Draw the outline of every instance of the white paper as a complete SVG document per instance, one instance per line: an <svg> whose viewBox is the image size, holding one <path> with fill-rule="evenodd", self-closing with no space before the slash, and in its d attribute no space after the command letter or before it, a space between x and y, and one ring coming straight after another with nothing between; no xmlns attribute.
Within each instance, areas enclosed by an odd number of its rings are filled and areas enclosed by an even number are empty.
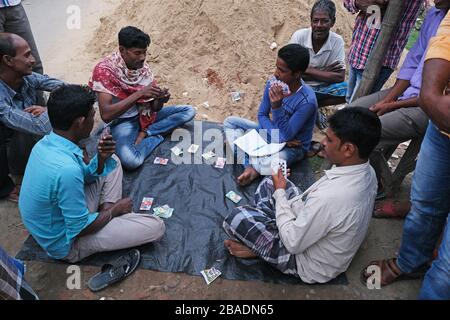
<svg viewBox="0 0 450 320"><path fill-rule="evenodd" d="M235 140L234 143L237 146L250 156L253 157L259 157L271 155L277 153L284 148L285 144L286 143L278 144L273 143L269 144L260 136L256 130L251 130L250 132L243 136Z"/></svg>

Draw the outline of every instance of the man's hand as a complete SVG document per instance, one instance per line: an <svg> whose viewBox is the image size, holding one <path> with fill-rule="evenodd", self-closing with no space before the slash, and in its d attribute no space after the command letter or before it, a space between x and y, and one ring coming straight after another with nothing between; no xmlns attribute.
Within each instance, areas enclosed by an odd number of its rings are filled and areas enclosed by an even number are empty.
<svg viewBox="0 0 450 320"><path fill-rule="evenodd" d="M323 71L332 72L339 72L344 71L344 69L340 62L338 61L337 61L323 69Z"/></svg>
<svg viewBox="0 0 450 320"><path fill-rule="evenodd" d="M293 140L288 142L287 141L286 146L289 148L296 148L301 146L302 144L303 143L299 140Z"/></svg>
<svg viewBox="0 0 450 320"><path fill-rule="evenodd" d="M269 91L269 96L272 108L272 109L276 109L280 108L282 104L282 100L283 100L285 96L283 91L282 87L278 85L275 85L271 87Z"/></svg>
<svg viewBox="0 0 450 320"><path fill-rule="evenodd" d="M165 104L170 100L171 96L170 91L169 93L169 89L165 88L162 89L162 93L161 95L158 99L164 104Z"/></svg>
<svg viewBox="0 0 450 320"><path fill-rule="evenodd" d="M131 213L133 210L133 204L131 199L130 198L120 199L117 203L115 203L111 209L111 213L112 217L113 218L126 214Z"/></svg>
<svg viewBox="0 0 450 320"><path fill-rule="evenodd" d="M377 5L381 7L382 10L388 4L389 0L355 0L355 4L358 9L365 12L371 5Z"/></svg>
<svg viewBox="0 0 450 320"><path fill-rule="evenodd" d="M158 87L152 84L145 87L139 91L145 100L146 99L157 99L162 95L163 91Z"/></svg>
<svg viewBox="0 0 450 320"><path fill-rule="evenodd" d="M47 108L40 106L32 105L34 106L29 107L25 109L24 108L24 112L32 114L34 117L38 117L47 111Z"/></svg>
<svg viewBox="0 0 450 320"><path fill-rule="evenodd" d="M275 190L281 189L286 190L287 184L287 180L284 176L281 168L279 168L278 173L272 176ZM288 169L288 177L290 173L290 169Z"/></svg>
<svg viewBox="0 0 450 320"><path fill-rule="evenodd" d="M370 110L375 113L379 116L381 116L388 113L393 111L397 109L396 104L396 102L393 102L381 101L370 107Z"/></svg>
<svg viewBox="0 0 450 320"><path fill-rule="evenodd" d="M102 164L115 153L116 149L116 143L113 139L112 134L107 134L109 135L102 136L100 139L98 146L98 157L99 163L101 162Z"/></svg>

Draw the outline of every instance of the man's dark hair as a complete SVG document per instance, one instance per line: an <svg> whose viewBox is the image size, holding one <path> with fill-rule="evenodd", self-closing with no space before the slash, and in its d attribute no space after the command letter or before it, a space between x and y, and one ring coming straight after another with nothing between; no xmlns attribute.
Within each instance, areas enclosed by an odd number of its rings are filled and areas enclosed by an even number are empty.
<svg viewBox="0 0 450 320"><path fill-rule="evenodd" d="M352 107L350 108L346 108L336 112L329 120L330 127L338 138L344 143L349 142L357 146L360 159L368 159L371 153L380 140L381 134L381 122L377 115L368 109L360 107Z"/></svg>
<svg viewBox="0 0 450 320"><path fill-rule="evenodd" d="M128 26L122 29L121 29L118 36L119 40L119 45L124 47L127 49L133 48L146 49L148 48L151 42L150 36L139 29L132 26Z"/></svg>
<svg viewBox="0 0 450 320"><path fill-rule="evenodd" d="M96 101L96 95L89 87L77 85L63 85L53 91L50 95L47 105L49 118L53 129L61 130L65 131L69 130L75 120L80 117L87 117L93 105Z"/></svg>
<svg viewBox="0 0 450 320"><path fill-rule="evenodd" d="M326 11L333 23L336 21L336 7L334 2L330 0L319 0L317 1L316 1L311 11L311 20L312 18L314 13L318 11Z"/></svg>
<svg viewBox="0 0 450 320"><path fill-rule="evenodd" d="M4 55L9 55L7 56L15 57L17 53L14 44L14 40L12 36L10 34L0 33L0 59L2 59Z"/></svg>
<svg viewBox="0 0 450 320"><path fill-rule="evenodd" d="M304 73L309 66L310 60L310 55L308 49L298 44L288 44L279 50L278 57L284 61L292 72L299 72Z"/></svg>

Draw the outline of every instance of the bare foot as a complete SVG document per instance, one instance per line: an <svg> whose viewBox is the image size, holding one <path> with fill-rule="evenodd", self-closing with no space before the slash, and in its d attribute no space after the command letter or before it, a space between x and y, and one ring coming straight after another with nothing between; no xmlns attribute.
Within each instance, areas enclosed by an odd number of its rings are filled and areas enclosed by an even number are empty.
<svg viewBox="0 0 450 320"><path fill-rule="evenodd" d="M140 131L135 142L135 145L139 145L147 136L147 133L143 131Z"/></svg>
<svg viewBox="0 0 450 320"><path fill-rule="evenodd" d="M256 258L257 256L256 254L252 252L249 248L244 245L232 240L225 240L224 243L225 247L229 250L230 254L236 257L241 258L247 259Z"/></svg>
<svg viewBox="0 0 450 320"><path fill-rule="evenodd" d="M257 178L259 177L259 173L252 167L250 166L245 169L245 170L237 179L239 185L244 186L248 185L249 184Z"/></svg>

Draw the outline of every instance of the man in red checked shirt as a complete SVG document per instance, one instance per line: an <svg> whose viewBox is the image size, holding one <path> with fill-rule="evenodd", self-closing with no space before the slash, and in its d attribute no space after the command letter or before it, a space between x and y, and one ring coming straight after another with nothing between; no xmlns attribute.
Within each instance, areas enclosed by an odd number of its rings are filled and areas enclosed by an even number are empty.
<svg viewBox="0 0 450 320"><path fill-rule="evenodd" d="M382 19L389 0L344 0L343 3L346 9L353 14L358 14L355 24L350 51L348 56L349 70L349 76L347 94L346 98L348 103L352 102L354 94L362 78L363 73L369 57L381 32L381 23L378 25L372 23L378 18L373 16L378 13L370 13L370 6L377 5L380 9ZM392 73L398 65L400 58L408 40L410 32L416 21L420 11L421 6L425 3L425 0L411 0L406 2L406 6L398 28L394 34L380 72L371 93L379 91L389 78Z"/></svg>

